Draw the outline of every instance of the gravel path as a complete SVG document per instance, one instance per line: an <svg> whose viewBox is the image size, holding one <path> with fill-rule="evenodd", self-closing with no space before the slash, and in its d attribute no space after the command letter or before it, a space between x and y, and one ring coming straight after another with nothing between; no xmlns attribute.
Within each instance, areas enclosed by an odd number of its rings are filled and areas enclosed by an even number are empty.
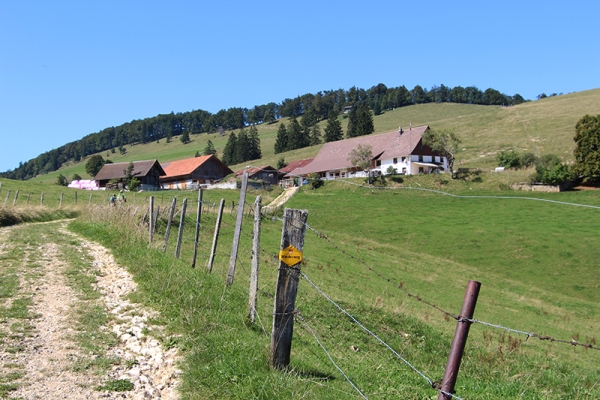
<svg viewBox="0 0 600 400"><path fill-rule="evenodd" d="M80 243L79 249L92 258L92 272L96 277L95 288L101 295L100 302L110 316L108 325L100 330L111 332L119 339L106 356L122 359L103 376L73 370L74 361L91 356L82 353L73 338L75 332L70 321L73 309L78 301L77 295L67 283L64 272L68 266L60 256L61 248L48 237L42 247L32 248L25 247L23 260L19 270L25 270L33 254L43 254L35 260L37 266L34 273L19 273L20 287L17 298L31 298L33 303L28 312L35 317L29 320L30 326L26 334L11 334L18 319L6 318L0 322L0 332L4 338L0 343L0 373L5 377L19 370L22 376L12 381L18 384L17 390L9 392L10 398L41 399L90 399L123 398L136 399L153 398L176 399L179 371L176 366L179 360L176 348L164 349L152 334L160 337L161 327L153 326L148 322L156 312L129 301L126 297L137 289L131 276L125 269L116 264L112 256L105 248L66 231L66 222L55 223L49 231L56 230ZM99 385L116 381L129 381L134 385L132 390L120 392L97 390ZM7 239L11 229L27 229L26 227L0 228L0 255L10 250L10 243ZM0 268L13 268L12 264L0 260ZM8 299L2 304L0 298L0 306L9 307L13 299Z"/></svg>

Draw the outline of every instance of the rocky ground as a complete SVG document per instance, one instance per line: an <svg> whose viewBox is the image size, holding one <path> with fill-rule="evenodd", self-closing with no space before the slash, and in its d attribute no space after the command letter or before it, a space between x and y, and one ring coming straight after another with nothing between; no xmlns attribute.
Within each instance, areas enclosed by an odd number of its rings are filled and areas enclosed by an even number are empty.
<svg viewBox="0 0 600 400"><path fill-rule="evenodd" d="M19 273L19 293L15 298L32 299L32 305L27 309L31 317L22 335L15 327L23 325L23 321L12 317L0 319L0 383L14 385L13 389L5 392L8 398L43 399L86 399L127 398L133 399L156 398L174 399L178 397L176 389L180 372L177 368L178 356L176 348L167 349L156 340L161 336L161 328L150 323L155 311L129 301L127 296L136 290L136 285L129 273L115 262L111 254L101 246L74 235L66 230L64 222L52 224L54 229L78 242L79 251L90 256L86 260L92 260L91 270L96 279L93 286L101 295L99 301L109 316L107 324L101 327L101 332L111 332L117 339L104 357L117 360L103 375L74 368L74 361L97 356L86 355L74 340L73 310L78 301L77 295L67 282L65 272L68 266L63 257L59 257L61 248L49 238L39 247L25 247L22 269L35 260L35 273ZM22 228L0 228L0 255L10 250L9 230ZM9 309L14 298L0 300L0 305ZM13 268L12 264L0 258L0 268ZM99 390L103 387L111 387L115 390ZM130 390L120 391L116 390L120 386Z"/></svg>

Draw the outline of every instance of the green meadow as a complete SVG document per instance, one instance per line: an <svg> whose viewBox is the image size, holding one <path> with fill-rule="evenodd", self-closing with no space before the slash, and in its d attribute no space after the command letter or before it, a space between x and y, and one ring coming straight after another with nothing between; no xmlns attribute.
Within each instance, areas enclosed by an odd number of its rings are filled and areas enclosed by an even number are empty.
<svg viewBox="0 0 600 400"><path fill-rule="evenodd" d="M600 207L600 195L595 191L529 195L522 192L454 190L455 197L416 189L428 184L423 180L417 185L377 189L330 181L317 191L304 187L286 206L309 210L302 271L315 286L303 279L300 283L290 369L286 372L271 371L268 364L270 336L281 225L280 216L262 218L258 319L254 326L246 319L251 247L251 216L245 216L233 287L225 286L235 218L231 211L224 214L215 267L210 275L205 269L215 221L214 213L203 213L197 270L190 269L195 216L189 215L180 261L173 258L175 240L172 234L166 254L160 252L165 225L160 222L153 251L147 251L147 232L137 234L119 217L119 223L111 223L111 216L80 218L71 228L108 246L135 275L142 288L138 300L158 308L168 329L179 338L177 344L185 356L182 398L351 398L360 396L330 360L329 356L367 398L436 398L427 381L328 301L319 290L362 323L433 382L442 377L456 322L437 310L406 295L399 286L452 314L458 314L468 279L483 283L474 318L513 329L598 346L600 283L598 270L600 209L579 207L574 203ZM531 338L519 333L473 324L457 385L457 395L463 398L597 398L600 394L597 350Z"/></svg>
<svg viewBox="0 0 600 400"><path fill-rule="evenodd" d="M522 152L532 152L539 156L550 153L559 155L565 162L573 162L575 124L585 114L600 115L600 88L525 103L512 107L492 106L446 103L438 104L430 103L398 108L374 117L375 134L397 130L400 125L406 130L412 120L413 126L428 125L434 129L454 129L462 141L462 147L456 156L456 167L492 168L496 166L496 152L513 149ZM164 138L158 142L125 146L127 154L104 152L99 154L115 162L125 162L154 159L164 162L193 157L198 150L201 154L208 140L212 141L217 151L217 156L221 157L230 131L222 136L215 134L190 135L191 142L185 145L175 136L169 144ZM235 171L249 165L258 166L269 165L276 167L278 160L283 157L287 162L315 156L321 147L320 145L278 154L274 154L274 144L279 124L288 122L287 117L272 124L257 125L261 144L263 158L230 167ZM91 178L85 173L85 159L78 163L68 163L57 171L31 179L38 182L55 183L59 173L71 177L75 172L85 179ZM341 114L340 118L345 133L348 119ZM320 127L323 132L327 121L320 121Z"/></svg>

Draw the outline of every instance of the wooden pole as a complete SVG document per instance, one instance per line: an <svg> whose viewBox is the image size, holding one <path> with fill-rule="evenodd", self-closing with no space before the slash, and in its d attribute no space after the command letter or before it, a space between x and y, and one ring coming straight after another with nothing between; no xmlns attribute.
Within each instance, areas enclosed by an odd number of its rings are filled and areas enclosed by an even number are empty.
<svg viewBox="0 0 600 400"><path fill-rule="evenodd" d="M248 175L247 171L244 171L242 178L242 184L240 194L240 200L238 206L238 211L237 215L231 254L227 281L227 285L232 286L234 277L238 250L239 248L239 241L241 233L245 198L246 194Z"/></svg>
<svg viewBox="0 0 600 400"><path fill-rule="evenodd" d="M40 198L40 206L43 206L44 194L42 191Z"/></svg>
<svg viewBox="0 0 600 400"><path fill-rule="evenodd" d="M4 207L6 207L7 202L11 192L10 188L7 192L4 202Z"/></svg>
<svg viewBox="0 0 600 400"><path fill-rule="evenodd" d="M174 214L176 205L176 197L174 197L172 201L172 204L169 217L167 224L163 248L163 252L166 252L169 237L170 233L171 226L173 219Z"/></svg>
<svg viewBox="0 0 600 400"><path fill-rule="evenodd" d="M28 205L30 198L30 194L32 193L28 192L27 198L26 205Z"/></svg>
<svg viewBox="0 0 600 400"><path fill-rule="evenodd" d="M249 318L251 323L254 324L256 317L256 313L258 285L259 263L260 245L261 214L261 204L262 200L261 196L257 196L254 205L254 227L253 234L252 253L251 272L249 294Z"/></svg>
<svg viewBox="0 0 600 400"><path fill-rule="evenodd" d="M175 258L177 258L178 259L180 255L180 251L182 240L186 209L187 205L187 198L184 198L182 205L178 235L177 243L176 247Z"/></svg>
<svg viewBox="0 0 600 400"><path fill-rule="evenodd" d="M273 325L270 352L270 363L273 368L284 369L289 365L293 332L295 303L300 275L300 263L290 266L280 260L274 306ZM304 244L305 226L308 214L307 210L284 209L284 217L280 250L286 249L291 245L302 253Z"/></svg>
<svg viewBox="0 0 600 400"><path fill-rule="evenodd" d="M78 200L78 193L79 192L75 191L75 204L77 204Z"/></svg>
<svg viewBox="0 0 600 400"><path fill-rule="evenodd" d="M202 201L203 193L202 189L198 189L198 200L197 209L196 222L195 235L194 250L192 264L192 268L195 268L196 264L197 252L198 244L199 240L200 224L202 209Z"/></svg>
<svg viewBox="0 0 600 400"><path fill-rule="evenodd" d="M92 197L92 193L90 193L88 204L89 205L91 205Z"/></svg>
<svg viewBox="0 0 600 400"><path fill-rule="evenodd" d="M62 206L63 198L63 194L62 191L60 195L59 208L63 207Z"/></svg>
<svg viewBox="0 0 600 400"><path fill-rule="evenodd" d="M158 219L159 219L160 211L160 206L158 206L157 205L156 210L154 217L152 231L152 237L153 237L156 231L156 227Z"/></svg>
<svg viewBox="0 0 600 400"><path fill-rule="evenodd" d="M215 228L211 250L208 262L208 269L210 273L213 267L214 259L216 254L216 250L218 239L224 206L225 204L225 199L221 199L218 214L216 220Z"/></svg>
<svg viewBox="0 0 600 400"><path fill-rule="evenodd" d="M152 243L153 237L153 229L154 209L154 196L150 196L149 201L149 244Z"/></svg>
<svg viewBox="0 0 600 400"><path fill-rule="evenodd" d="M18 198L19 190L16 190L15 195L13 201L13 208L16 204L16 202Z"/></svg>
<svg viewBox="0 0 600 400"><path fill-rule="evenodd" d="M444 375L441 386L441 391L452 394L454 393L454 389L457 378L462 357L465 347L471 323L464 319L472 319L481 285L481 283L476 281L469 281L466 290L462 306L450 351ZM438 400L444 400L451 399L451 396L440 392L438 396Z"/></svg>

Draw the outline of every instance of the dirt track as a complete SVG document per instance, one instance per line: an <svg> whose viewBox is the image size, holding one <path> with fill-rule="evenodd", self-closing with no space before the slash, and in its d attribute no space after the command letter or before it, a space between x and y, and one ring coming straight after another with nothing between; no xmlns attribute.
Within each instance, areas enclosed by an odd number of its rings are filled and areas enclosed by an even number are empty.
<svg viewBox="0 0 600 400"><path fill-rule="evenodd" d="M66 222L44 224L43 235L36 234L36 239L25 243L11 239L11 235L25 233L37 224L0 229L0 271L9 279L18 279L18 290L0 302L5 317L0 318L0 383L4 386L0 396L10 398L43 399L172 398L177 398L176 388L178 372L176 365L178 358L176 349L165 350L153 336L161 337L161 328L150 325L149 319L155 312L132 302L126 296L137 289L128 271L115 263L111 254L104 248L66 231ZM102 295L88 306L101 305L109 317L98 333L113 336L112 346L101 355L82 350L76 339L76 308L82 301L75 288L70 286L66 274L70 265L63 253L65 240L73 244L88 269L85 273L96 277L92 287ZM133 386L131 390L120 392L97 389L104 384L127 383ZM108 370L101 374L89 366L101 357L112 361ZM27 316L11 311L24 302L30 304L26 308ZM11 253L23 254L17 258L11 257Z"/></svg>

